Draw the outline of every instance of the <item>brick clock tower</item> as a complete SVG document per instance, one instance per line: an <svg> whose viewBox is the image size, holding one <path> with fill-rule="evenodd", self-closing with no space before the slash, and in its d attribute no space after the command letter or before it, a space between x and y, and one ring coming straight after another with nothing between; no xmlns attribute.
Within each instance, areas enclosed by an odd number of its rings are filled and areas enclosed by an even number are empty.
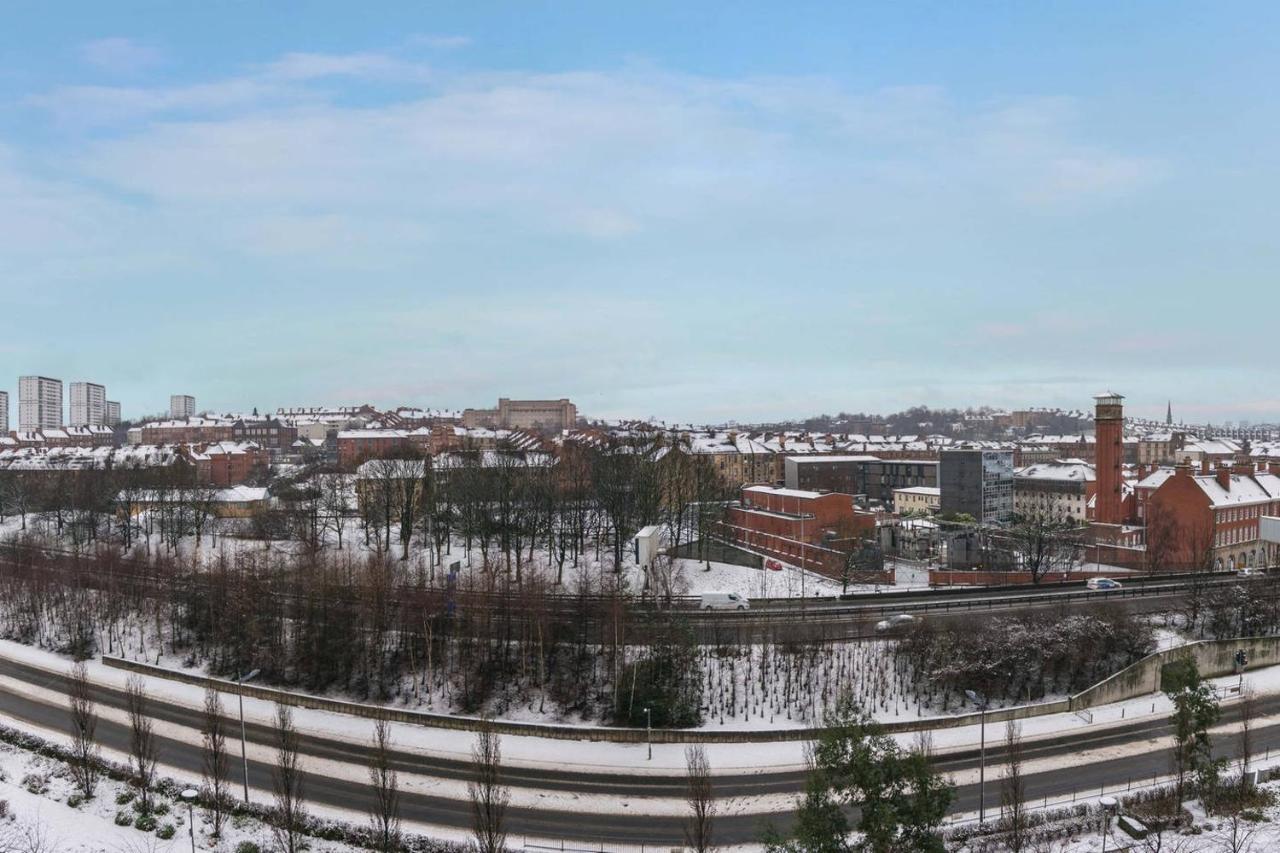
<svg viewBox="0 0 1280 853"><path fill-rule="evenodd" d="M1095 424L1096 448L1096 484L1097 490L1095 520L1099 524L1118 525L1123 523L1122 511L1123 413L1122 396L1110 391L1095 396L1096 405Z"/></svg>

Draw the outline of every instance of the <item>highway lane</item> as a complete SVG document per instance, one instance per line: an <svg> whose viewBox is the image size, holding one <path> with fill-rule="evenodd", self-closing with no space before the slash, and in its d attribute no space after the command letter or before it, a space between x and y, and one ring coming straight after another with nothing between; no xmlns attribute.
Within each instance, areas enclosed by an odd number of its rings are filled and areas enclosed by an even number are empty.
<svg viewBox="0 0 1280 853"><path fill-rule="evenodd" d="M639 797L683 798L685 781L678 776L646 776L617 773L507 767L504 780L512 786L545 790L558 804L547 809L511 808L509 818L512 834L629 844L680 844L680 819L626 813L625 801L640 809ZM1024 743L1024 762L1064 756L1091 749L1142 745L1148 751L1081 765L1027 774L1029 798L1052 798L1106 786L1110 789L1168 772L1169 725L1162 717L1109 728L1081 729L1059 737ZM361 745L303 733L302 750L306 756L353 764L347 779L307 773L307 798L318 805L361 810L371 802L362 778L367 749ZM154 717L189 728L190 736L180 739L160 737L160 761L196 778L200 771L199 711L153 699ZM464 800L407 789L402 799L405 820L463 829L470 825L469 804ZM716 777L716 793L722 798L799 793L803 784L803 772L786 771ZM17 723L66 731L66 708L6 689L0 691L0 713ZM464 782L470 773L466 761L427 757L400 751L393 760L409 788L410 776ZM763 816L725 814L718 820L717 835L725 842L756 839ZM0 674L60 691L66 684L63 678L33 667L6 661L0 663ZM1003 750L999 742L1004 724L993 724L989 730L987 803L998 804L998 772ZM589 794L610 796L618 800L620 815L565 809L565 798ZM976 748L938 755L937 766L945 773L972 771L978 766ZM99 725L99 741L109 749L128 750L128 727L104 718ZM270 790L270 765L250 759L250 785L260 791ZM1280 748L1280 724L1257 728L1257 749ZM977 810L977 785L969 784L960 787L955 812ZM123 707L120 691L98 687L95 698L111 707ZM250 724L249 739L256 744L271 744L268 727ZM1259 715L1280 713L1280 695L1259 701ZM1218 739L1224 755L1233 755L1234 739ZM767 817L784 827L790 816L785 811ZM1235 711L1229 707L1223 719L1232 720ZM240 764L236 760L233 773L238 783Z"/></svg>

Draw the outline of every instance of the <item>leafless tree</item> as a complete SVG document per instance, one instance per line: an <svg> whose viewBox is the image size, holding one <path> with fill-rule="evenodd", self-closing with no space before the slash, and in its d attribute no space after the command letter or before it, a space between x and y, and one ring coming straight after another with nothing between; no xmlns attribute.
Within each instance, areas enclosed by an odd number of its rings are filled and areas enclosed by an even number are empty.
<svg viewBox="0 0 1280 853"><path fill-rule="evenodd" d="M86 666L82 661L74 665L69 676L70 684L69 696L72 740L70 772L77 787L85 798L92 798L95 794L99 776L99 751L95 741L95 735L98 718L92 696Z"/></svg>
<svg viewBox="0 0 1280 853"><path fill-rule="evenodd" d="M375 801L371 813L371 824L375 849L385 853L401 850L402 840L400 826L398 774L391 764L391 741L388 723L380 718L375 724L370 763L368 770Z"/></svg>
<svg viewBox="0 0 1280 853"><path fill-rule="evenodd" d="M135 675L129 678L126 687L126 702L130 725L130 755L135 784L137 788L141 810L145 814L151 811L151 789L155 780L157 757L157 749L152 719L148 715L148 700L143 680Z"/></svg>
<svg viewBox="0 0 1280 853"><path fill-rule="evenodd" d="M1240 697L1237 707L1241 726L1238 738L1238 743L1241 759L1241 790L1247 787L1253 748L1253 736L1254 724L1257 713L1257 695L1252 685L1244 685L1241 690Z"/></svg>
<svg viewBox="0 0 1280 853"><path fill-rule="evenodd" d="M714 795L710 767L704 748L700 745L689 745L685 751L686 762L687 800L691 814L686 822L684 833L687 845L698 853L704 853L712 847L712 830L717 807Z"/></svg>
<svg viewBox="0 0 1280 853"><path fill-rule="evenodd" d="M293 722L292 712L287 705L277 704L273 728L276 750L276 761L273 770L273 790L275 802L275 824L272 829L278 846L286 853L297 853L302 847L302 836L306 818L303 796L303 787L299 759L299 737Z"/></svg>
<svg viewBox="0 0 1280 853"><path fill-rule="evenodd" d="M1074 522L1059 512L1034 511L1018 517L1008 531L1007 539L1023 570L1030 574L1032 582L1038 584L1049 573L1068 570L1080 545Z"/></svg>
<svg viewBox="0 0 1280 853"><path fill-rule="evenodd" d="M203 779L208 812L215 838L220 836L229 806L229 756L226 743L226 723L218 692L210 688L205 692L203 738Z"/></svg>
<svg viewBox="0 0 1280 853"><path fill-rule="evenodd" d="M510 797L509 791L502 782L500 737L489 720L481 723L472 752L472 768L473 778L468 787L473 816L473 834L477 848L482 853L502 853L505 849L505 813Z"/></svg>
<svg viewBox="0 0 1280 853"><path fill-rule="evenodd" d="M1007 827L1006 843L1011 853L1022 853L1027 844L1029 824L1026 807L1025 780L1022 770L1023 748L1019 724L1010 719L1005 726L1006 767L1001 786L1001 805L1002 815Z"/></svg>
<svg viewBox="0 0 1280 853"><path fill-rule="evenodd" d="M1246 820L1237 809L1233 809L1231 814L1226 817L1222 822L1219 829L1219 837L1220 849L1226 853L1250 853L1255 849L1254 838L1258 831L1258 824Z"/></svg>

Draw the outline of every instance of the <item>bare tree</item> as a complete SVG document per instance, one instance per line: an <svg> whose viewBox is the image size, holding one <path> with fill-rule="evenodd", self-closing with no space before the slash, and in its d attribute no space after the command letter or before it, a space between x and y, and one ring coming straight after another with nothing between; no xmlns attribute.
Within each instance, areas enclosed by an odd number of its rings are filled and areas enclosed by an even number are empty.
<svg viewBox="0 0 1280 853"><path fill-rule="evenodd" d="M472 752L472 766L473 778L468 787L473 816L473 834L479 853L502 853L505 849L506 832L504 826L506 809L510 798L509 790L502 784L500 738L490 721L486 720L481 723Z"/></svg>
<svg viewBox="0 0 1280 853"><path fill-rule="evenodd" d="M400 850L402 845L400 825L398 776L391 764L391 743L389 726L386 720L379 719L375 725L369 769L369 774L375 801L370 815L375 849L387 853Z"/></svg>
<svg viewBox="0 0 1280 853"><path fill-rule="evenodd" d="M303 789L299 759L299 737L293 722L292 712L288 706L277 703L273 731L276 749L276 761L273 771L273 784L275 803L275 825L272 830L278 845L286 853L298 853L302 848L302 836L306 818L303 797Z"/></svg>
<svg viewBox="0 0 1280 853"><path fill-rule="evenodd" d="M98 719L85 664L79 661L71 669L69 694L72 746L72 761L70 765L70 772L77 787L86 799L94 797L99 777L99 751L95 741L96 726Z"/></svg>
<svg viewBox="0 0 1280 853"><path fill-rule="evenodd" d="M710 767L704 748L700 745L690 745L685 749L687 782L688 788L687 797L690 813L684 832L687 845L698 853L704 853L711 848L714 817L717 810L713 789Z"/></svg>
<svg viewBox="0 0 1280 853"><path fill-rule="evenodd" d="M1258 824L1248 821L1243 817L1238 809L1233 809L1231 814L1224 819L1219 830L1220 849L1227 853L1250 853L1255 849L1254 838L1258 831Z"/></svg>
<svg viewBox="0 0 1280 853"><path fill-rule="evenodd" d="M128 679L126 687L126 702L130 725L130 757L142 813L147 814L151 809L151 789L155 780L157 757L157 749L152 719L148 716L148 701L143 680L136 674Z"/></svg>
<svg viewBox="0 0 1280 853"><path fill-rule="evenodd" d="M204 705L203 748L203 779L208 812L213 828L213 836L219 837L230 805L229 788L229 758L226 742L226 723L218 692L211 688L206 690Z"/></svg>
<svg viewBox="0 0 1280 853"><path fill-rule="evenodd" d="M1025 780L1022 771L1023 747L1020 732L1021 726L1012 719L1006 722L1005 736L1006 767L1001 786L1001 805L1002 815L1007 827L1006 843L1011 853L1021 853L1027 847L1029 823L1026 807Z"/></svg>
<svg viewBox="0 0 1280 853"><path fill-rule="evenodd" d="M1253 736L1254 724L1257 713L1257 695L1252 685L1243 685L1237 707L1241 726L1238 738L1238 742L1241 764L1241 786L1242 790L1247 787L1253 748Z"/></svg>

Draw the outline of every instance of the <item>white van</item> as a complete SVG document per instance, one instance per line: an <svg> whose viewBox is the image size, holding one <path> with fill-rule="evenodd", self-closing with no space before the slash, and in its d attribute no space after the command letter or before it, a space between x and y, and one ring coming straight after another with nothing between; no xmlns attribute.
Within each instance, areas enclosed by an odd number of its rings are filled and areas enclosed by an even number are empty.
<svg viewBox="0 0 1280 853"><path fill-rule="evenodd" d="M744 611L750 608L750 601L736 593L720 592L703 592L700 597L699 607L703 610L735 610Z"/></svg>

